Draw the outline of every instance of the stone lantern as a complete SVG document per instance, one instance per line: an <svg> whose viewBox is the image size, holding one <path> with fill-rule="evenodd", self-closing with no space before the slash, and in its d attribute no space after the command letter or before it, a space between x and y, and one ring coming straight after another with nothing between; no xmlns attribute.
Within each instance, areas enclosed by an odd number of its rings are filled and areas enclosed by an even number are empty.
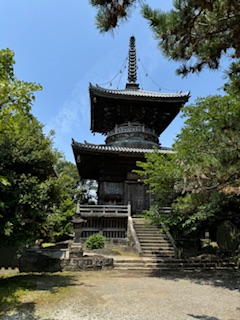
<svg viewBox="0 0 240 320"><path fill-rule="evenodd" d="M83 256L83 252L81 240L81 236L83 224L84 220L85 221L81 216L76 214L74 217L72 222L73 222L75 236L74 237L74 241L71 247L70 252L70 258L76 258L81 257Z"/></svg>

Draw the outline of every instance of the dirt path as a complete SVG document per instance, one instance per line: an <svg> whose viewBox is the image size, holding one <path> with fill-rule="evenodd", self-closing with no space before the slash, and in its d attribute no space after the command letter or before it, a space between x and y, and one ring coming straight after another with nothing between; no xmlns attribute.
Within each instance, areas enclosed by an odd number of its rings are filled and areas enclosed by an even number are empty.
<svg viewBox="0 0 240 320"><path fill-rule="evenodd" d="M240 320L240 282L239 273L226 272L222 273L193 273L163 274L159 276L146 276L138 274L124 273L113 271L103 271L99 272L68 273L69 281L63 285L56 286L54 278L37 277L37 287L34 292L25 295L22 304L17 311L0 316L1 320L71 320L123 320L150 320L154 319L173 320L201 319L206 320Z"/></svg>

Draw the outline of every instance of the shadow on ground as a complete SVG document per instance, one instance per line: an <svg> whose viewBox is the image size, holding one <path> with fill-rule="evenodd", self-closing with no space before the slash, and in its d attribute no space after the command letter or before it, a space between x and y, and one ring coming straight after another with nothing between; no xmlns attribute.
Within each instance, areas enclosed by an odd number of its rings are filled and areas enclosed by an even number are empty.
<svg viewBox="0 0 240 320"><path fill-rule="evenodd" d="M76 286L76 277L72 275L60 274L18 274L10 276L0 276L0 320L16 320L14 319L23 320L36 320L40 319L35 315L35 302L23 302L23 299L21 299L24 295L24 293L37 291L48 291L52 294L56 294L59 290L59 288L72 286ZM47 320L52 320L50 319L44 319Z"/></svg>
<svg viewBox="0 0 240 320"><path fill-rule="evenodd" d="M206 320L220 320L220 319L215 317L204 315L198 315L188 314L188 316L190 316L195 319Z"/></svg>
<svg viewBox="0 0 240 320"><path fill-rule="evenodd" d="M184 280L188 280L195 283L200 285L204 285L208 284L217 287L222 287L231 290L240 290L240 270L218 270L200 271L194 270L196 271L168 271L170 272L162 271L155 271L150 273L150 276L155 277L159 277L175 281ZM199 319L204 319L217 320L214 318L206 318L196 318Z"/></svg>

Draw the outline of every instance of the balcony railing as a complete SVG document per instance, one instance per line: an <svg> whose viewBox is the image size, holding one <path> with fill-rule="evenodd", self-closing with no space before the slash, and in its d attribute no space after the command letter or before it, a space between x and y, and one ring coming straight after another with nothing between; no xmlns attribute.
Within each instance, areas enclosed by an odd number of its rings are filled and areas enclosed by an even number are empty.
<svg viewBox="0 0 240 320"><path fill-rule="evenodd" d="M76 219L78 215L81 217L109 217L127 217L131 215L131 206L130 204L126 205L82 205L78 203L77 208L76 215Z"/></svg>
<svg viewBox="0 0 240 320"><path fill-rule="evenodd" d="M116 125L115 128L107 133L107 136L110 137L110 136L122 133L137 132L141 132L150 134L155 136L156 134L154 130L146 127L145 125L134 123L126 123L128 124Z"/></svg>
<svg viewBox="0 0 240 320"><path fill-rule="evenodd" d="M131 214L131 205L82 205L78 203L76 213L73 219L74 228L75 234L74 242L81 242L81 239L84 239L93 234L98 233L103 234L107 238L113 239L120 238L127 238L127 230L128 218Z"/></svg>

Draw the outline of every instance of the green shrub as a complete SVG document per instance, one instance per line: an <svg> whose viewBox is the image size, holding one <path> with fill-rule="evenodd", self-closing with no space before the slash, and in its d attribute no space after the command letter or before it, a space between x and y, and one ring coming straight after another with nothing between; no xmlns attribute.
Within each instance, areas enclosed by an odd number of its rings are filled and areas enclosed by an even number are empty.
<svg viewBox="0 0 240 320"><path fill-rule="evenodd" d="M104 247L105 245L106 238L102 235L98 233L99 234L94 234L88 237L86 241L86 247L92 250L95 249L99 249Z"/></svg>

